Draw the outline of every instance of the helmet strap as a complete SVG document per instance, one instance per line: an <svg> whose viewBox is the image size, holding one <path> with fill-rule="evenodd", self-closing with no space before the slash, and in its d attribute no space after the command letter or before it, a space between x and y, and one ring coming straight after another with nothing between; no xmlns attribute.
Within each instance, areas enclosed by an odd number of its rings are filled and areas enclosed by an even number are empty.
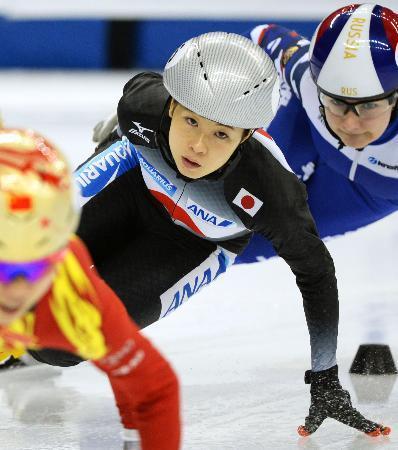
<svg viewBox="0 0 398 450"><path fill-rule="evenodd" d="M332 130L327 121L326 117L325 110L324 106L320 103L319 110L324 123L327 129L330 133L334 137L338 140L338 150L341 150L345 145L342 141L340 137Z"/></svg>

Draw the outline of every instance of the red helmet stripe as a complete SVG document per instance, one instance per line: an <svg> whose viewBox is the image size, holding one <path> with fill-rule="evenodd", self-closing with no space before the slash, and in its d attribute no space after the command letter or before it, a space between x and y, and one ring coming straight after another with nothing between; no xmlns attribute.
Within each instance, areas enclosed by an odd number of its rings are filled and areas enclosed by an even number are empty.
<svg viewBox="0 0 398 450"><path fill-rule="evenodd" d="M383 7L381 9L381 16L386 35L391 47L393 51L397 51L396 50L398 43L398 14L387 8Z"/></svg>
<svg viewBox="0 0 398 450"><path fill-rule="evenodd" d="M49 161L48 157L40 150L33 150L28 152L22 153L14 149L1 147L1 152L3 156L0 156L0 164L25 172L32 170L36 172L39 177L44 181L55 186L60 187L64 175L60 176L48 173L36 167L37 163Z"/></svg>
<svg viewBox="0 0 398 450"><path fill-rule="evenodd" d="M320 39L327 30L332 26L332 22L339 16L345 14L354 12L360 5L358 4L350 4L350 5L342 7L331 14L323 21L318 31L317 37L316 40Z"/></svg>

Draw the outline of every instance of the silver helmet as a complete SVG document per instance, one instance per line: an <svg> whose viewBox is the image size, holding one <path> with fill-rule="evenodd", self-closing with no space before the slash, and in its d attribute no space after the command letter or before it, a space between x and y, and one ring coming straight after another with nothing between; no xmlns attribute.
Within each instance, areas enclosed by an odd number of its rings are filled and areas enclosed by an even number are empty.
<svg viewBox="0 0 398 450"><path fill-rule="evenodd" d="M169 59L164 70L163 79L166 89L175 100L188 109L201 116L213 121L226 125L248 129L264 127L268 126L272 119L279 101L279 81L277 72L272 61L261 48L245 37L236 34L223 32L211 32L192 38L180 46Z"/></svg>

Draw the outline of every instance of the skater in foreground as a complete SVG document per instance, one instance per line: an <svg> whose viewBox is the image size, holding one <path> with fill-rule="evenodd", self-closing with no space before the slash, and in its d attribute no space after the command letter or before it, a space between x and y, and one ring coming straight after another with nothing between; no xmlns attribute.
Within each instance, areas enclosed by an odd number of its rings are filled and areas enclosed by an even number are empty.
<svg viewBox="0 0 398 450"><path fill-rule="evenodd" d="M42 137L29 131L1 129L0 137L0 355L20 353L27 349L51 348L66 351L84 359L89 359L109 377L124 428L126 438L125 449L130 448L127 441L133 430L138 430L142 450L178 450L180 446L179 391L177 378L169 364L141 333L128 315L122 303L92 267L92 261L83 243L73 233L78 225L79 215L72 176L62 155L54 146Z"/></svg>

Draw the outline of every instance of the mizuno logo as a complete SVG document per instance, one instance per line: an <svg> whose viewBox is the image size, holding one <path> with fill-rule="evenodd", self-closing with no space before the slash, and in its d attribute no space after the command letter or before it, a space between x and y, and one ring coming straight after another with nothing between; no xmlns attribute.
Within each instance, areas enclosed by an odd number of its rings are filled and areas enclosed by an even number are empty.
<svg viewBox="0 0 398 450"><path fill-rule="evenodd" d="M133 123L137 128L140 133L145 133L143 132L148 131L153 132L153 130L141 126L141 123L137 122L133 122Z"/></svg>
<svg viewBox="0 0 398 450"><path fill-rule="evenodd" d="M144 140L148 143L150 142L150 138L149 138L143 134L147 131L153 133L153 130L148 128L143 127L140 122L134 122L135 121L132 122L135 127L136 128L133 128L129 129L129 132L135 135L136 135Z"/></svg>

